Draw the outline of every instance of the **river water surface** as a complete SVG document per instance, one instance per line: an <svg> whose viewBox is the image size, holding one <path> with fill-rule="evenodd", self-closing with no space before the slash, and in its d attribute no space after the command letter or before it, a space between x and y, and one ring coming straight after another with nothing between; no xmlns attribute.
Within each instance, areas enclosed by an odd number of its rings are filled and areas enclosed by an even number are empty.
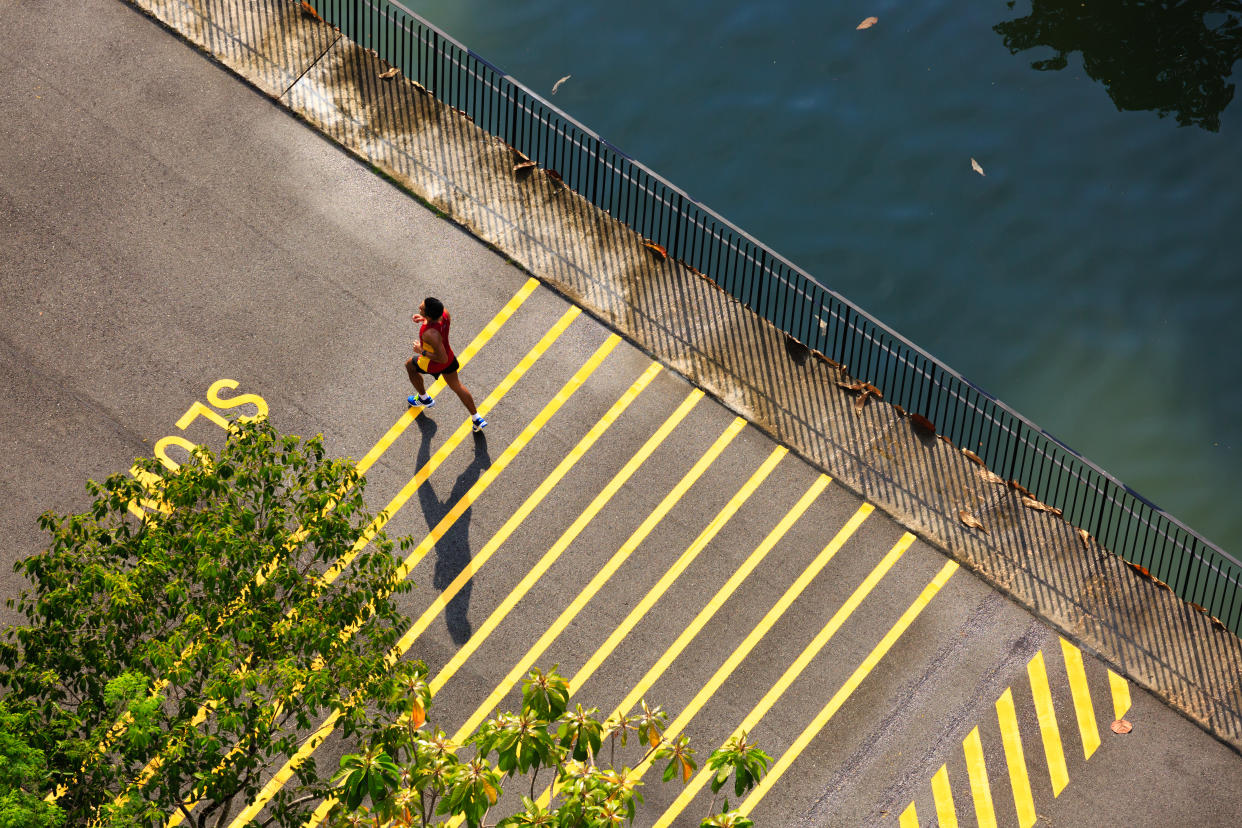
<svg viewBox="0 0 1242 828"><path fill-rule="evenodd" d="M1242 554L1242 507L1236 486L1242 435L1242 162L1242 103L1229 100L1242 72L1242 3L1037 2L822 3L815 0L614 2L595 0L406 0L405 5L603 137L934 355L1236 557ZM879 21L863 31L855 27L870 15Z"/></svg>

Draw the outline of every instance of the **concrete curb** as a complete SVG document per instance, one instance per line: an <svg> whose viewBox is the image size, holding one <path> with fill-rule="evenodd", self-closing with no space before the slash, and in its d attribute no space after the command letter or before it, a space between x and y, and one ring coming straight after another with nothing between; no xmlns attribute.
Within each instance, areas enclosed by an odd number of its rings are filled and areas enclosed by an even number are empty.
<svg viewBox="0 0 1242 828"><path fill-rule="evenodd" d="M1055 514L1041 511L963 450L916 426L903 411L882 401L858 399L837 384L850 380L847 368L808 351L691 269L653 253L638 235L580 197L543 170L514 171L514 151L407 79L380 79L387 65L290 0L127 0L386 177L536 276L805 458L866 498L1237 751L1242 754L1242 641L1164 586L1141 574ZM962 513L977 518L983 529L968 527Z"/></svg>

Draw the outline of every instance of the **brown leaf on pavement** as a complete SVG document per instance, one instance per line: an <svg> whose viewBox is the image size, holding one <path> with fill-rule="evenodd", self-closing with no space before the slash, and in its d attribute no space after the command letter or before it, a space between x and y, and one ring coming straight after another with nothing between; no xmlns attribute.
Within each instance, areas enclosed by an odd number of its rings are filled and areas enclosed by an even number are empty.
<svg viewBox="0 0 1242 828"><path fill-rule="evenodd" d="M644 247L650 250L662 261L666 260L668 256L667 250L662 246L651 241L644 241Z"/></svg>
<svg viewBox="0 0 1242 828"><path fill-rule="evenodd" d="M962 523L968 527L973 529L977 529L986 532L987 531L980 520L965 510L959 510L958 516Z"/></svg>
<svg viewBox="0 0 1242 828"><path fill-rule="evenodd" d="M1009 487L1017 491L1023 496L1035 500L1034 495L1016 480L1010 480L1008 483Z"/></svg>
<svg viewBox="0 0 1242 828"><path fill-rule="evenodd" d="M909 413L910 421L915 430L925 434L934 435L936 431L934 424L928 419L922 415L914 412Z"/></svg>
<svg viewBox="0 0 1242 828"><path fill-rule="evenodd" d="M961 449L962 454L979 466L986 467L986 465L982 459L974 452L968 449L965 448Z"/></svg>
<svg viewBox="0 0 1242 828"><path fill-rule="evenodd" d="M305 0L301 1L300 6L302 13L306 16L311 17L323 23L323 18L321 17L310 3Z"/></svg>
<svg viewBox="0 0 1242 828"><path fill-rule="evenodd" d="M873 26L878 22L878 18L874 16L868 16L857 25L856 30L864 30Z"/></svg>
<svg viewBox="0 0 1242 828"><path fill-rule="evenodd" d="M1116 734L1122 735L1130 733L1133 728L1132 723L1124 719L1117 719L1110 725L1110 729Z"/></svg>
<svg viewBox="0 0 1242 828"><path fill-rule="evenodd" d="M1022 498L1022 504L1028 508L1038 511L1049 513L1059 517L1063 514L1062 510L1041 502L1032 496L1028 494Z"/></svg>
<svg viewBox="0 0 1242 828"><path fill-rule="evenodd" d="M537 162L528 159L517 162L513 168L514 173L524 170L533 168L537 166Z"/></svg>
<svg viewBox="0 0 1242 828"><path fill-rule="evenodd" d="M379 78L386 80L390 80L396 77L399 73L399 68L394 67L379 74Z"/></svg>
<svg viewBox="0 0 1242 828"><path fill-rule="evenodd" d="M1090 549L1091 536L1085 529L1079 528L1077 531L1081 542L1085 549Z"/></svg>

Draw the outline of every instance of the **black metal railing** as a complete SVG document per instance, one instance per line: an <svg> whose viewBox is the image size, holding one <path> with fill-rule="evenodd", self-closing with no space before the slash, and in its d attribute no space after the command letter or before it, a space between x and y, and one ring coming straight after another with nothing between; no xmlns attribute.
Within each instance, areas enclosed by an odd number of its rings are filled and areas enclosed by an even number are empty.
<svg viewBox="0 0 1242 828"><path fill-rule="evenodd" d="M888 401L927 418L955 445L971 447L995 473L1022 484L1041 501L1062 509L1066 521L1089 532L1103 547L1146 569L1187 600L1202 606L1234 632L1242 635L1242 563L1214 545L984 391L654 173L398 3L381 0L318 0L315 5L325 19L362 47L371 48L445 104L465 112L480 127L520 151L544 169L555 171L570 188L638 233L665 248L670 256L705 274L738 300L807 346L849 367L850 374L878 386Z"/></svg>

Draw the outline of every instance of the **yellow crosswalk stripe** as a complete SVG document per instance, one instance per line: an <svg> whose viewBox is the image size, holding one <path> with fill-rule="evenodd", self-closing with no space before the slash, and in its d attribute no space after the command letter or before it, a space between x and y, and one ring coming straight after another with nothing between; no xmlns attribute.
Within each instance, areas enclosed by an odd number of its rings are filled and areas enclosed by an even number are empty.
<svg viewBox="0 0 1242 828"><path fill-rule="evenodd" d="M979 730L976 725L963 741L963 747L970 783L975 813L979 828L996 828L997 823Z"/></svg>
<svg viewBox="0 0 1242 828"><path fill-rule="evenodd" d="M748 816L771 788L788 769L805 748L819 733L911 625L957 570L959 565L954 561L948 561L848 679L784 753L780 757L738 808L742 814Z"/></svg>
<svg viewBox="0 0 1242 828"><path fill-rule="evenodd" d="M1084 759L1089 759L1100 745L1101 741L1085 671L1081 650L1061 636L1060 644L1066 666L1067 674L1083 749Z"/></svg>
<svg viewBox="0 0 1242 828"><path fill-rule="evenodd" d="M919 824L916 807L914 803L910 803L900 816L899 828L919 828Z"/></svg>
<svg viewBox="0 0 1242 828"><path fill-rule="evenodd" d="M864 521L874 508L869 504L863 504L820 554L788 589L689 704L664 732L669 739L675 737L759 642ZM736 728L729 738L734 738L751 731L818 654L913 542L914 536L906 533L869 573ZM665 826L671 823L710 779L713 774L703 768L684 788L656 825ZM654 760L650 757L635 770L635 778L640 777Z"/></svg>
<svg viewBox="0 0 1242 828"><path fill-rule="evenodd" d="M451 739L457 743L473 732L521 679L529 669L637 548L746 425L746 421L739 417L734 420L712 446L655 509L540 637L537 641L517 663Z"/></svg>
<svg viewBox="0 0 1242 828"><path fill-rule="evenodd" d="M773 450L769 456L691 544L679 558L649 590L575 675L570 679L569 686L571 695L578 691L659 599L716 536L737 511L771 473L789 450L779 446Z"/></svg>
<svg viewBox="0 0 1242 828"><path fill-rule="evenodd" d="M1131 706L1131 700L1127 681L1121 676L1110 670L1108 672L1111 694L1113 702L1115 720L1122 720Z"/></svg>
<svg viewBox="0 0 1242 828"><path fill-rule="evenodd" d="M1027 771L1011 688L1007 688L996 703L996 707L1009 776L1014 797L1016 812L1020 828L1028 828L1036 822L1036 815L1030 783Z"/></svg>
<svg viewBox="0 0 1242 828"><path fill-rule="evenodd" d="M618 472L540 559L527 573L502 602L474 632L470 638L438 673L430 685L434 695L447 682L477 649L581 533L682 421L702 398L704 394L696 388Z"/></svg>
<svg viewBox="0 0 1242 828"><path fill-rule="evenodd" d="M627 714L641 699L737 589L746 578L804 513L830 482L830 478L821 474L799 500L785 515L741 565L735 569L728 580L682 632L623 700L609 715L606 720L615 719ZM548 787L536 802L542 806L547 806L552 788Z"/></svg>
<svg viewBox="0 0 1242 828"><path fill-rule="evenodd" d="M1068 771L1047 675L1043 653L1039 650L1028 663L1027 670L1031 686L1038 722L1050 775L1050 779L1054 797L1058 796L1068 783Z"/></svg>
<svg viewBox="0 0 1242 828"><path fill-rule="evenodd" d="M829 478L821 475L767 536L742 565L735 570L728 580L676 639L625 698L612 712L609 718L614 718L629 713L688 645L706 625L725 602L801 516L829 483ZM825 564L828 558L822 552L820 557ZM861 525L861 517L854 526Z"/></svg>
<svg viewBox="0 0 1242 828"><path fill-rule="evenodd" d="M533 437L600 365L621 340L614 334L608 338L496 460L483 473L471 488L450 510L430 533L406 558L394 574L395 580L403 580L416 565L481 494L500 474ZM482 413L486 403L493 405L513 386L508 380L520 369L523 374L578 315L576 307L567 312L558 323L522 361L478 409ZM446 458L473 427L468 419L457 431L381 514L382 521L387 522L408 499L414 480L425 480L430 467ZM268 799L287 781L296 767L305 757L300 749L296 763L292 757L264 789ZM194 805L190 805L171 814L167 823L168 828L175 828ZM326 735L323 726L303 747L313 742L306 755L314 750ZM351 635L363 621L359 620L341 632L342 638ZM338 714L333 714L326 732L330 732ZM247 814L256 806L253 802L242 814ZM240 817L232 824L241 825L245 821ZM261 806L252 812L257 815Z"/></svg>
<svg viewBox="0 0 1242 828"><path fill-rule="evenodd" d="M938 771L933 776L931 784L939 828L957 828L958 823L947 771L947 765L942 764Z"/></svg>

